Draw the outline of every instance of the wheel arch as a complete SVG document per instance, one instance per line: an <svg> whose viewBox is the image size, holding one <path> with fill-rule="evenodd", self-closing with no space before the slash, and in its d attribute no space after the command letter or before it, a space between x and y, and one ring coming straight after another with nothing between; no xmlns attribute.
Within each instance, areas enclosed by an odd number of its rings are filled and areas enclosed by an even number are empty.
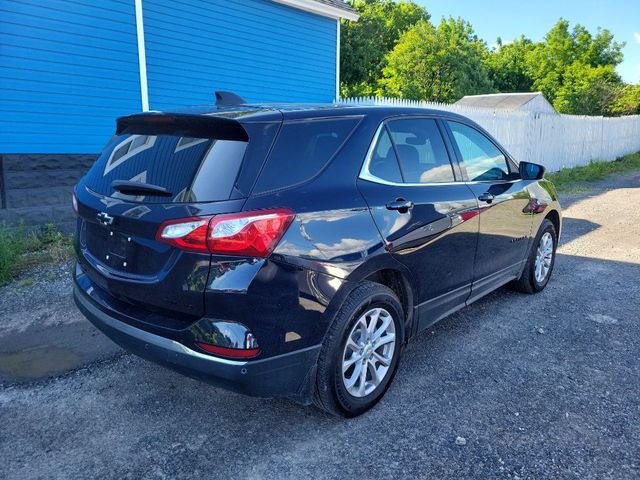
<svg viewBox="0 0 640 480"><path fill-rule="evenodd" d="M404 340L407 341L412 331L411 327L413 323L413 307L414 305L413 290L406 275L398 269L385 268L372 273L362 280L381 284L391 289L399 298L405 314L404 325Z"/></svg>
<svg viewBox="0 0 640 480"><path fill-rule="evenodd" d="M560 237L561 229L561 217L559 212L555 209L551 210L546 214L545 219L547 219L552 222L556 231L556 234L558 238Z"/></svg>
<svg viewBox="0 0 640 480"><path fill-rule="evenodd" d="M417 289L416 285L413 285L410 279L412 278L411 274L407 267L395 259L389 253L377 256L359 267L349 275L348 279L350 284L357 284L363 281L369 281L383 285L391 289L397 295L404 310L404 341L406 342L413 333L415 300L414 293Z"/></svg>

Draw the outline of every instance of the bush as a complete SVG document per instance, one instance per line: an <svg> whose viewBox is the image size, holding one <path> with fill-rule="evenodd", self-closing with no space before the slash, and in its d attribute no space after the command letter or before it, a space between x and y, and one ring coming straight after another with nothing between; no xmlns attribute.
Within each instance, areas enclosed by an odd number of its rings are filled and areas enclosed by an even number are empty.
<svg viewBox="0 0 640 480"><path fill-rule="evenodd" d="M0 285L8 284L17 269L30 265L65 260L71 257L73 253L71 236L63 234L56 225L51 223L43 226L37 231L28 233L24 225L15 228L11 228L0 222Z"/></svg>
<svg viewBox="0 0 640 480"><path fill-rule="evenodd" d="M20 239L24 236L23 228L17 231L12 231L4 224L0 224L0 285L7 283L10 280L18 260L19 255L23 252L23 244Z"/></svg>

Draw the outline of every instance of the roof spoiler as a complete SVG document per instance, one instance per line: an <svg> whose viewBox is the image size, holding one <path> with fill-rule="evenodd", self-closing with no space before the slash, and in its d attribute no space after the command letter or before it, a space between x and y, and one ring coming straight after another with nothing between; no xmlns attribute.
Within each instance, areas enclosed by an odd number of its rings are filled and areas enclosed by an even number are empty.
<svg viewBox="0 0 640 480"><path fill-rule="evenodd" d="M222 91L215 91L216 105L220 107L233 106L242 105L247 103L246 100L232 92Z"/></svg>
<svg viewBox="0 0 640 480"><path fill-rule="evenodd" d="M203 114L173 114L158 112L147 112L117 118L116 134L167 135L200 138L212 138L224 140L248 141L248 134L238 120L219 116Z"/></svg>

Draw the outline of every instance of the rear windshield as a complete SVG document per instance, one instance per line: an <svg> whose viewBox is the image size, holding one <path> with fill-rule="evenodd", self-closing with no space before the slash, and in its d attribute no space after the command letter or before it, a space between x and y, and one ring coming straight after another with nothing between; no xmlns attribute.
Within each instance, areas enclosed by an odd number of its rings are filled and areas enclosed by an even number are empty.
<svg viewBox="0 0 640 480"><path fill-rule="evenodd" d="M288 122L284 123L266 163L255 186L254 193L262 193L291 186L308 180L317 174L330 160L349 136L359 121L359 118L330 118Z"/></svg>
<svg viewBox="0 0 640 480"><path fill-rule="evenodd" d="M97 193L116 198L149 203L192 202L220 201L229 199L248 143L242 141L167 135L152 135L124 134L113 137L87 175L87 186ZM162 188L168 191L165 195L123 193L114 189L112 183L116 181L131 181Z"/></svg>

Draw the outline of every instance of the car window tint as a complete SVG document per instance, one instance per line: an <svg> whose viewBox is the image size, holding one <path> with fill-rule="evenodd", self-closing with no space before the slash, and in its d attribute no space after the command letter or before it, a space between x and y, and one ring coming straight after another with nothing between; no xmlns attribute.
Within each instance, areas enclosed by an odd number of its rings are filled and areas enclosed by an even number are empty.
<svg viewBox="0 0 640 480"><path fill-rule="evenodd" d="M452 131L456 143L460 152L469 180L474 181L510 180L509 169L505 157L499 149L484 135L478 131L461 123L449 121L448 123Z"/></svg>
<svg viewBox="0 0 640 480"><path fill-rule="evenodd" d="M356 118L332 118L328 119L288 122L284 123L271 152L257 182L254 192L261 193L294 185L310 179L324 167L334 155L360 120Z"/></svg>
<svg viewBox="0 0 640 480"><path fill-rule="evenodd" d="M369 172L376 177L384 180L398 183L402 183L402 178L396 155L387 130L385 127L380 135L376 146L369 163Z"/></svg>
<svg viewBox="0 0 640 480"><path fill-rule="evenodd" d="M211 138L196 138L173 135L153 135L123 134L114 136L105 148L86 176L86 184L93 191L103 195L134 202L155 203L208 202L229 199L248 144L244 141L217 139L213 130ZM164 188L171 193L171 197L155 195L128 195L115 190L112 185L115 180L125 180L156 185Z"/></svg>
<svg viewBox="0 0 640 480"><path fill-rule="evenodd" d="M438 183L455 181L452 167L441 134L434 119L411 119L393 120L388 123L388 128L399 158L399 162L405 183Z"/></svg>

